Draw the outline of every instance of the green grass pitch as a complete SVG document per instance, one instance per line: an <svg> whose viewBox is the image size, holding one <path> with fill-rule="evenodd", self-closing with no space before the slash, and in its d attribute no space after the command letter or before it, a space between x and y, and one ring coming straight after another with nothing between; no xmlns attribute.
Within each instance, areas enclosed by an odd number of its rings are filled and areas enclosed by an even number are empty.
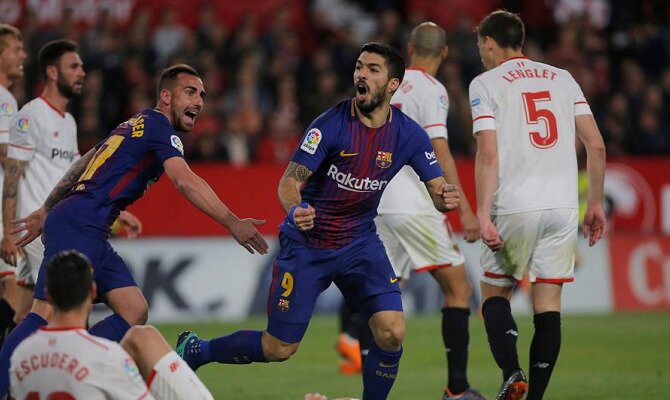
<svg viewBox="0 0 670 400"><path fill-rule="evenodd" d="M563 335L562 350L545 399L597 400L632 399L670 399L670 313L632 313L601 316L569 316L562 319ZM338 356L334 349L338 320L333 316L318 316L313 319L297 354L285 363L241 365L209 364L197 372L216 399L285 400L301 400L304 393L317 391L331 397L344 396L361 397L361 376L342 376L337 373ZM407 319L404 352L398 377L389 399L440 399L446 380L446 364L440 333L440 315L412 316ZM480 319L473 317L470 323L471 338L469 368L469 382L489 398L494 396L501 381L501 375L489 351L483 324ZM235 323L163 324L158 327L173 345L178 332L186 328L193 329L203 338L227 334L237 329L263 329L266 325L263 317ZM519 353L522 366L527 371L529 345L532 335L532 317L519 317Z"/></svg>

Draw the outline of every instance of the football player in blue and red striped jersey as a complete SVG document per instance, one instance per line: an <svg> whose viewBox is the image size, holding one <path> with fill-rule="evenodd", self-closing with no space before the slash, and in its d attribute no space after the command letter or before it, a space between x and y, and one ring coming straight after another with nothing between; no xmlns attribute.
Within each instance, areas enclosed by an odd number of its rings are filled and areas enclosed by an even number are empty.
<svg viewBox="0 0 670 400"><path fill-rule="evenodd" d="M115 313L92 326L89 333L119 342L131 325L144 324L147 318L148 306L128 267L107 241L111 225L121 211L138 199L165 172L176 187L191 203L229 230L235 239L250 252L267 253L269 247L255 227L265 221L250 218L240 219L224 205L207 183L190 169L183 157L183 147L179 134L191 131L204 105L204 87L197 71L188 65L180 64L163 70L158 86L156 108L145 110L121 124L103 141L76 162L51 192L42 207L25 218L15 221L18 225L12 233L28 231L17 243L24 246L44 232L45 251L41 271L53 256L64 250L75 249L90 259L95 271L95 279L100 297ZM0 394L7 391L7 367L11 353L21 340L47 323L53 307L46 301L44 289L44 274L40 272L35 287L35 297L31 311L7 338L0 352L0 387Z"/></svg>
<svg viewBox="0 0 670 400"><path fill-rule="evenodd" d="M375 229L374 218L383 191L394 175L405 165L410 165L425 183L437 209L444 211L457 208L460 196L460 189L445 182L427 135L419 125L390 104L391 97L401 83L405 66L403 56L395 49L382 43L367 43L360 51L354 73L355 97L341 102L317 118L309 127L279 183L279 199L287 215L280 228L280 251L275 262L268 304L268 325L265 331L239 331L227 336L210 340L201 340L192 332L183 332L179 339L177 351L194 369L208 362L237 363L284 361L296 351L309 323L317 298L333 281L342 292L348 305L363 314L369 321L374 337L363 371L363 400L386 399L395 380L402 351L404 326L399 284Z"/></svg>

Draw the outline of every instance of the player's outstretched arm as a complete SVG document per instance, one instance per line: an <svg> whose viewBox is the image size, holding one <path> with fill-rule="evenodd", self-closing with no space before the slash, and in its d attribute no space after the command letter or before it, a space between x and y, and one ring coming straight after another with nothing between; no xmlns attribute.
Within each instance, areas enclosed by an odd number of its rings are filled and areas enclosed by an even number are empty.
<svg viewBox="0 0 670 400"><path fill-rule="evenodd" d="M16 217L17 199L19 182L24 173L27 166L28 162L11 158L5 158L4 164L5 172L5 177L3 185L2 207L3 227L3 237L0 243L0 255L5 262L15 267L19 256L22 255L22 248L16 245L16 241L14 235L10 233L12 229L12 222Z"/></svg>
<svg viewBox="0 0 670 400"><path fill-rule="evenodd" d="M461 193L459 188L454 185L448 184L442 176L429 180L425 182L426 188L427 188L436 209L442 212L450 211L455 209L459 206L461 198Z"/></svg>
<svg viewBox="0 0 670 400"><path fill-rule="evenodd" d="M604 191L604 181L606 157L606 151L603 139L592 115L589 114L585 115L577 115L575 118L577 138L584 144L587 155L587 163L588 185L587 208L582 226L584 237L589 239L589 246L593 245L607 234L608 228L607 220L603 209Z"/></svg>
<svg viewBox="0 0 670 400"><path fill-rule="evenodd" d="M40 236L43 230L44 222L49 211L66 195L70 192L96 153L97 149L93 148L74 163L50 193L42 207L36 210L24 218L11 221L16 227L9 232L15 234L23 231L27 231L25 235L18 239L16 246L24 246L31 242L36 238Z"/></svg>
<svg viewBox="0 0 670 400"><path fill-rule="evenodd" d="M314 173L303 165L290 161L280 181L278 187L278 196L281 204L284 210L298 229L305 231L314 228L315 209L308 204L302 202L300 191L301 186Z"/></svg>
<svg viewBox="0 0 670 400"><path fill-rule="evenodd" d="M504 243L499 236L497 229L491 220L490 216L495 188L497 184L498 162L497 139L495 130L485 130L477 132L477 152L475 162L475 177L477 201L477 215L481 228L482 241L492 250L496 251L502 248Z"/></svg>
<svg viewBox="0 0 670 400"><path fill-rule="evenodd" d="M253 254L254 250L261 254L267 254L269 246L255 227L264 224L266 220L259 220L250 218L240 219L226 207L211 188L208 183L192 171L183 158L179 157L171 157L163 163L166 174L180 192L195 206L229 230L237 242Z"/></svg>
<svg viewBox="0 0 670 400"><path fill-rule="evenodd" d="M450 151L448 140L442 137L431 139L431 143L435 152L436 158L443 172L443 175L447 183L455 185L460 188L462 188L454 159ZM458 207L459 216L465 235L465 239L469 242L477 241L480 237L480 225L470 206L469 202L464 192L461 190L461 200Z"/></svg>

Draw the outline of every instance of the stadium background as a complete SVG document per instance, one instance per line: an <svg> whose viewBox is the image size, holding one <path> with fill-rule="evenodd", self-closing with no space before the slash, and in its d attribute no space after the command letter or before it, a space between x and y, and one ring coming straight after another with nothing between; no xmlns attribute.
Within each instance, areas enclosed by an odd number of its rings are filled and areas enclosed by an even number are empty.
<svg viewBox="0 0 670 400"><path fill-rule="evenodd" d="M115 125L142 109L154 105L154 74L166 65L184 61L201 71L207 92L206 106L185 144L187 160L239 216L268 219L261 230L271 244L270 256L248 255L217 225L184 200L164 178L131 208L145 223L141 240L116 239L114 245L131 266L150 304L151 322L211 321L202 328L215 333L227 332L249 318L260 329L264 310L273 254L277 249L277 227L283 217L276 195L276 185L305 127L320 113L352 93L351 76L358 49L365 41L380 40L403 49L410 28L429 19L447 28L451 53L437 75L450 94L449 128L451 145L466 193L474 202L473 161L474 150L467 90L470 80L482 71L473 30L479 19L499 6L521 13L528 30L525 52L530 58L568 69L581 85L604 136L608 152L606 191L612 202L612 235L590 250L580 241L581 256L576 282L565 287L564 306L579 334L603 339L615 329L646 328L650 336L620 338L619 347L660 335L654 328L667 332L670 307L670 85L670 2L659 0L381 0L258 0L254 1L156 0L0 0L0 20L22 28L28 54L25 78L11 87L20 105L41 92L35 65L37 49L51 39L67 37L79 42L87 73L83 97L73 104L82 153L103 138ZM410 280L404 299L409 314L426 314L409 320L427 329L413 340L438 342L440 292L430 277L423 273ZM486 365L475 377L495 374L482 333L482 325L473 330L474 365ZM336 361L325 362L306 349L292 368L293 376L328 368L332 373ZM652 364L652 386L669 379L654 363L655 349L636 348L633 356ZM339 293L331 288L321 298L316 312L329 313L339 306ZM326 332L321 340L335 340L334 317L317 318L313 330ZM639 385L638 375L612 384L621 374L593 381L618 393L617 385ZM476 282L479 243L462 245ZM513 301L515 309L530 314L527 295L523 287ZM398 398L422 398L401 380ZM436 361L434 380L440 381L444 367L432 348L425 349ZM583 358L602 342L586 339ZM206 379L212 369L205 369L206 384L221 385L218 378ZM171 335L181 325L161 325ZM582 360L572 365L568 354L566 363L579 372ZM481 385L493 393L497 382ZM307 382L299 390L309 390L312 381ZM598 333L599 321L609 321ZM531 330L528 318L520 324ZM244 373L225 370L233 377ZM251 368L254 374L268 374Z"/></svg>

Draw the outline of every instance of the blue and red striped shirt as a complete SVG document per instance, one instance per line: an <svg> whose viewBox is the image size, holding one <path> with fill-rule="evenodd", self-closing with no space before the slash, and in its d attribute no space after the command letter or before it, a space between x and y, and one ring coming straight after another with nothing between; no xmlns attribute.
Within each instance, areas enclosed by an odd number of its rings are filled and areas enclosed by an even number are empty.
<svg viewBox="0 0 670 400"><path fill-rule="evenodd" d="M85 234L100 237L107 237L112 223L124 209L144 194L151 184L155 183L164 172L163 161L173 157L183 157L183 146L178 134L166 116L155 110L147 109L117 126L108 137L96 146L96 153L72 190L53 210L61 213Z"/></svg>
<svg viewBox="0 0 670 400"><path fill-rule="evenodd" d="M374 220L382 193L390 180L405 165L410 165L424 182L442 175L427 134L418 124L392 105L386 124L378 128L367 127L359 119L354 111L353 99L343 101L320 116L309 126L301 144L295 152L291 160L310 169L313 173L301 190L302 201L310 204L316 211L314 229L303 232L299 230L286 218L280 227L281 232L308 246L316 248L340 248L367 233L375 231Z"/></svg>

